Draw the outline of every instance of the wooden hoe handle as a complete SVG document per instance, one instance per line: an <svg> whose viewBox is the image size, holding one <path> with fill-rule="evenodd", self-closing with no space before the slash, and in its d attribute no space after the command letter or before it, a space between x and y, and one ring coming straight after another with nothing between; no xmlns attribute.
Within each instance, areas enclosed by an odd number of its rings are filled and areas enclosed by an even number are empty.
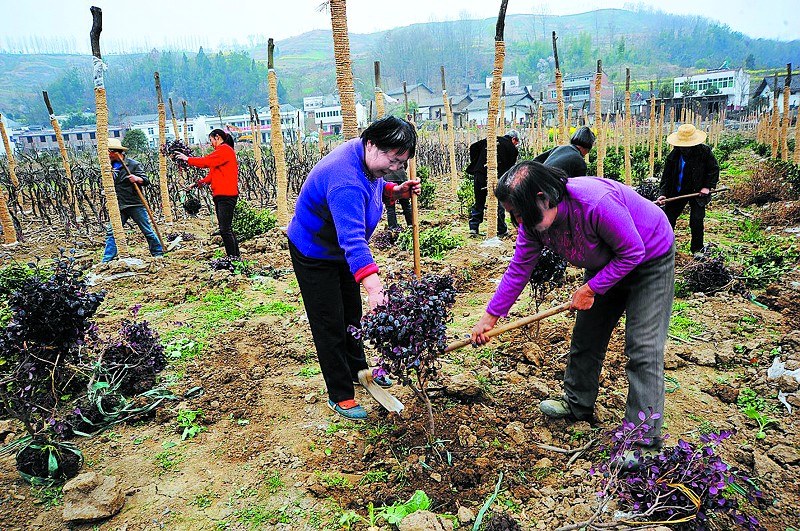
<svg viewBox="0 0 800 531"><path fill-rule="evenodd" d="M534 315L523 318L502 326L491 329L484 334L488 337L493 337L508 331L519 328L532 323L568 310L571 305L571 301L538 313ZM447 346L444 352L450 352L472 344L471 338L456 341Z"/></svg>

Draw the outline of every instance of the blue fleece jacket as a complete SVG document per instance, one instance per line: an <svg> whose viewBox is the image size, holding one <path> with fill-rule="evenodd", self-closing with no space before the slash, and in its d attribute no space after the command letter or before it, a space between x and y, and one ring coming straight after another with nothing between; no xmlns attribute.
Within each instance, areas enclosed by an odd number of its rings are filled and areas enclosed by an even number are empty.
<svg viewBox="0 0 800 531"><path fill-rule="evenodd" d="M394 185L379 178L374 181L369 180L364 162L364 148L361 138L356 138L341 144L317 163L302 186L297 202L294 215L288 227L288 238L302 254L308 257L325 260L345 260L358 282L370 274L377 273L378 269L367 243L380 220L383 208L384 188Z"/></svg>

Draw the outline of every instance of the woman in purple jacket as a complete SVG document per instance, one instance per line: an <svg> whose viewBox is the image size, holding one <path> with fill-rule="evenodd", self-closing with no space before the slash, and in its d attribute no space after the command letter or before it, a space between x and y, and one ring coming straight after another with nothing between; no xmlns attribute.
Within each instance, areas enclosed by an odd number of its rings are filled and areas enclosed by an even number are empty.
<svg viewBox="0 0 800 531"><path fill-rule="evenodd" d="M551 418L591 420L599 389L599 377L611 335L622 314L626 313L625 334L626 371L630 385L624 418L638 424L638 411L664 413L664 350L674 294L674 236L667 218L660 208L621 183L597 177L568 178L561 170L527 160L514 166L499 180L495 194L518 228L515 254L483 316L472 330L473 343L483 345L490 339L484 334L494 327L500 317L506 315L527 284L544 246L548 247L575 266L585 268L585 282L572 296L571 308L577 312L564 380L564 397L541 401L540 410ZM659 449L662 423L661 419L650 422L651 447Z"/></svg>
<svg viewBox="0 0 800 531"><path fill-rule="evenodd" d="M329 396L328 405L335 412L351 420L364 420L368 413L355 401L354 383L360 370L368 368L362 342L355 339L347 331L348 325L359 326L362 315L360 286L367 292L370 310L385 300L378 268L368 247L368 241L380 220L384 204L420 193L419 179L398 184L384 181L384 176L403 168L407 160L415 155L416 131L413 125L404 120L390 116L373 123L357 138L340 145L317 163L302 186L293 217L288 227L289 250L309 321L320 365ZM389 385L388 379L378 384Z"/></svg>

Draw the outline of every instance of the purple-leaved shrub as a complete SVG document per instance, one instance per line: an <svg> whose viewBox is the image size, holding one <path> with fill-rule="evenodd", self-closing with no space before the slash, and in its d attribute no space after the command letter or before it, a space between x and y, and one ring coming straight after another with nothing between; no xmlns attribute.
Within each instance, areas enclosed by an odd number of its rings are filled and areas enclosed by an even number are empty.
<svg viewBox="0 0 800 531"><path fill-rule="evenodd" d="M148 391L155 386L156 377L166 366L166 359L163 346L158 333L150 328L147 320L138 321L137 316L140 306L134 306L131 310L131 319L122 319L118 336L110 341L104 348L100 359L103 370L111 376L111 380L117 387L116 391L121 395L129 397Z"/></svg>
<svg viewBox="0 0 800 531"><path fill-rule="evenodd" d="M676 446L664 447L657 455L649 456L636 452L637 466L626 466L625 456L640 446L652 444L646 434L650 427L647 421L659 418L660 414L639 412L640 423L636 424L626 421L618 428L607 433L610 442L605 448L609 453L609 458L593 468L590 473L601 476L602 490L598 493L603 504L615 498L621 521L632 524L643 524L647 522L669 523L671 529L682 531L703 531L713 529L729 529L736 525L743 529L756 531L764 529L756 518L746 513L741 506L742 499L754 504L762 495L754 483L739 471L725 463L716 453L716 448L733 433L726 431L701 436L699 446L680 439Z"/></svg>
<svg viewBox="0 0 800 531"><path fill-rule="evenodd" d="M28 264L33 273L8 299L9 320L0 333L0 351L3 362L0 366L0 415L17 419L22 422L31 437L58 437L63 428L63 397L79 393L86 385L86 373L82 369L87 360L84 345L97 337L96 328L91 319L104 298L105 291L91 292L75 267L74 257L66 258L62 249L61 256L55 260L51 270L35 264Z"/></svg>
<svg viewBox="0 0 800 531"><path fill-rule="evenodd" d="M444 351L447 345L447 323L452 321L451 308L454 304L456 291L453 285L454 277L429 274L418 279L411 273L396 275L387 279L386 302L365 315L362 319L360 328L350 326L349 330L355 338L368 340L378 352L380 370L396 378L402 383L410 386L425 403L428 413L429 437L433 440L434 424L431 404L425 389L430 378L435 377L437 372L438 358Z"/></svg>

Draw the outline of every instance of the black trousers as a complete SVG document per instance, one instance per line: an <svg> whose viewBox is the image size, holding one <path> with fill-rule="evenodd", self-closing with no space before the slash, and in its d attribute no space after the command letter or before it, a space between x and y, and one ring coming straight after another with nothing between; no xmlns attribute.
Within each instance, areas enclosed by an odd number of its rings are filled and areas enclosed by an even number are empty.
<svg viewBox="0 0 800 531"><path fill-rule="evenodd" d="M471 209L470 213L469 226L470 230L479 231L479 225L484 221L484 213L486 209L486 203L488 192L487 186L488 182L487 174L484 173L474 174L474 192L475 202ZM497 234L504 234L508 231L505 219L505 211L498 201L497 212Z"/></svg>
<svg viewBox="0 0 800 531"><path fill-rule="evenodd" d="M690 252L694 253L701 252L704 246L704 228L705 204L703 204L695 198L686 198L669 202L664 205L664 210L673 229L674 229L678 218L688 203L690 207L690 212L689 223L691 234Z"/></svg>
<svg viewBox="0 0 800 531"><path fill-rule="evenodd" d="M412 226L413 222L412 208L410 199L399 199L398 201L401 205L404 218L407 226ZM386 204L387 224L389 228L399 228L397 221L396 208L395 204Z"/></svg>
<svg viewBox="0 0 800 531"><path fill-rule="evenodd" d="M228 256L239 257L240 253L237 240L232 230L232 221L238 196L215 196L213 199L214 203L221 236Z"/></svg>
<svg viewBox="0 0 800 531"><path fill-rule="evenodd" d="M322 260L305 257L290 240L289 247L294 270L303 299L320 365L330 399L336 403L355 398L354 383L359 371L368 368L362 341L356 340L347 330L348 325L359 326L362 314L360 285L355 280L345 261Z"/></svg>

